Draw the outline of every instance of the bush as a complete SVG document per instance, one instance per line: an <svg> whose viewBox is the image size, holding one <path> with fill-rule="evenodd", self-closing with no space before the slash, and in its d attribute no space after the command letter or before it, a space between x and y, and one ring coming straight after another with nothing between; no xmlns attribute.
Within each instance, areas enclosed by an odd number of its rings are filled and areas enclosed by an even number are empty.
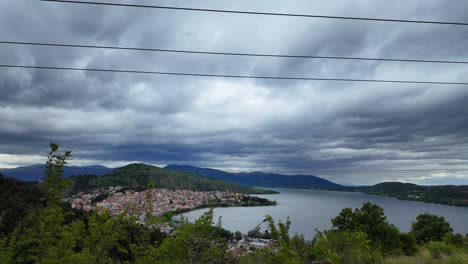
<svg viewBox="0 0 468 264"><path fill-rule="evenodd" d="M376 263L379 259L379 257L374 250L373 252L370 245L371 243L364 232L360 231L333 231L333 230L326 233L325 235L319 232L314 238L312 247L311 254L315 260L328 260L334 263L340 263L344 264L349 263Z"/></svg>
<svg viewBox="0 0 468 264"><path fill-rule="evenodd" d="M351 208L346 208L341 211L339 215L332 219L334 230L343 231L360 231L365 233L370 241L372 249L380 251L385 254L400 254L403 246L399 238L399 232L398 228L387 221L383 208L382 208L375 204L367 202L359 209L352 210Z"/></svg>
<svg viewBox="0 0 468 264"><path fill-rule="evenodd" d="M402 250L405 255L409 256L415 254L418 250L416 240L413 234L411 233L400 233L399 236L399 238L402 244Z"/></svg>
<svg viewBox="0 0 468 264"><path fill-rule="evenodd" d="M425 213L426 214L421 214L417 216L416 221L412 223L412 228L411 232L414 234L416 239L418 243L423 243L431 241L440 241L448 234L452 234L452 229L447 221L442 217Z"/></svg>
<svg viewBox="0 0 468 264"><path fill-rule="evenodd" d="M456 250L455 246L444 242L434 241L430 241L426 246L426 247L430 254L432 258L439 259L452 255Z"/></svg>

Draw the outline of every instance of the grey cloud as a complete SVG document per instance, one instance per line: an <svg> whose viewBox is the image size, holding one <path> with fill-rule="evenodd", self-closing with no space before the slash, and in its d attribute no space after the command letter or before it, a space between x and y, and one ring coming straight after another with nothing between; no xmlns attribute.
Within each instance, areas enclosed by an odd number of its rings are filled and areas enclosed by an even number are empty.
<svg viewBox="0 0 468 264"><path fill-rule="evenodd" d="M40 155L45 153L48 142L57 141L76 153L75 159L115 162L137 160L154 164L185 163L231 170L266 170L288 173L311 173L315 170L338 169L344 170L430 168L467 168L468 93L465 87L426 85L215 79L185 77L11 69L0 69L0 153L20 155ZM164 11L5 1L0 4L0 36L14 40L244 52L467 60L468 28L460 27L265 17ZM467 65L430 65L426 64L260 58L247 58L118 51L0 45L1 63L192 72L202 73L425 80L466 81ZM389 2L361 1L349 2L271 1L254 3L246 1L198 1L192 6L268 11L436 20L465 21L468 4L464 1L451 1L442 5L439 1L395 1ZM467 180L463 174L349 174L319 175L340 182L357 184L385 180L397 180L427 183L460 183ZM167 5L184 5L168 1Z"/></svg>

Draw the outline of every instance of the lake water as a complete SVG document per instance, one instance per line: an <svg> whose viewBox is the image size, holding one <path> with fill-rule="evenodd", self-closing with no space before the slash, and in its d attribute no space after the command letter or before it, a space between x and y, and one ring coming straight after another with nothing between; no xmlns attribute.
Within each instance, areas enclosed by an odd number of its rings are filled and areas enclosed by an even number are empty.
<svg viewBox="0 0 468 264"><path fill-rule="evenodd" d="M277 206L253 207L238 207L214 208L215 222L217 222L218 217L222 215L222 223L224 228L233 231L240 230L243 234L252 229L264 219L265 215L269 214L276 220L285 221L288 215L292 221L291 230L292 234L296 232L304 235L306 239L311 239L315 234L315 228L321 231L332 228L331 220L345 207L360 208L364 202L372 202L383 208L389 222L396 225L402 231L409 231L411 227L411 222L415 220L417 215L426 212L444 217L451 225L455 232L464 234L468 232L468 208L435 204L413 201L405 201L390 197L376 196L359 193L293 189L269 189L281 192L276 195L258 195L262 197L277 201ZM200 209L183 214L191 221L202 215L207 209Z"/></svg>

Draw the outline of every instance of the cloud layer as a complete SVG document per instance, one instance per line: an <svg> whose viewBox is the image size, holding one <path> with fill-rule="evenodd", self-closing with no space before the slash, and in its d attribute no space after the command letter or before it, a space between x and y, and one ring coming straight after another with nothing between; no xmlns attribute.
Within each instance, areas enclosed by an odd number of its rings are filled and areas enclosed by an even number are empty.
<svg viewBox="0 0 468 264"><path fill-rule="evenodd" d="M236 171L263 170L287 173L312 173L316 170L353 171L399 169L468 169L468 86L458 86L253 80L34 70L1 68L0 76L0 168L34 163L46 152L49 141L55 141L74 152L74 164L120 165L130 161L140 161L155 164L184 163ZM3 40L130 46L213 51L410 58L468 61L468 27L435 25L423 25L236 15L60 4L21 0L0 2L0 34ZM468 65L288 59L217 56L21 46L0 44L0 63L12 64L153 70L205 73L337 78L351 78L467 82ZM467 22L468 3L462 0L445 2L435 1L330 1L324 2L298 1L212 1L189 3L194 7L391 18L457 21ZM434 172L325 173L317 175L342 183L368 184L386 180L408 181L426 184L468 184L467 172L438 171ZM171 1L160 1L168 5L185 4ZM151 5L155 1L140 1Z"/></svg>

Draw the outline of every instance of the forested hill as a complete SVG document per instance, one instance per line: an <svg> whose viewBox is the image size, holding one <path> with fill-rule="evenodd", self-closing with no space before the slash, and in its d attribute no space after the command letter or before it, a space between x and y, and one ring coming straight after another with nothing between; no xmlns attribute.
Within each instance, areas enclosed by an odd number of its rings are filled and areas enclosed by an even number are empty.
<svg viewBox="0 0 468 264"><path fill-rule="evenodd" d="M384 182L366 188L364 191L369 194L392 196L400 199L411 200L415 200L436 203L446 204L451 205L468 206L468 185L452 186L454 185L438 186L422 186L414 184L397 182Z"/></svg>
<svg viewBox="0 0 468 264"><path fill-rule="evenodd" d="M235 192L256 194L267 193L273 193L273 192L254 188L220 180L212 179L188 173L168 170L154 166L139 163L135 163L122 167L102 176L86 175L71 177L76 181L71 193L81 191L85 192L93 190L113 186L120 186L126 188L137 190L141 190L146 189L149 185L153 185L158 188L177 189L181 189L199 191L225 191L227 190Z"/></svg>
<svg viewBox="0 0 468 264"><path fill-rule="evenodd" d="M310 188L315 189L338 190L346 189L347 187L343 186L313 175L284 175L272 173L257 172L241 173L231 173L219 170L207 168L202 168L186 165L169 165L164 168L170 170L187 172L211 178L218 179L251 186L286 188Z"/></svg>

